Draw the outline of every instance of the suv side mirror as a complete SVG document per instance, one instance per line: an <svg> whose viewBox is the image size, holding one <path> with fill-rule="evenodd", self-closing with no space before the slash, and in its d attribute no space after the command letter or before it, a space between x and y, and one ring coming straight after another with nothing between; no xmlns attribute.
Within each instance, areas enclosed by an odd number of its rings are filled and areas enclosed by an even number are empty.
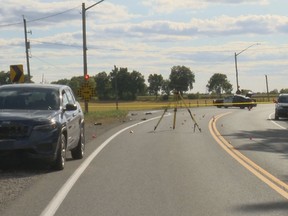
<svg viewBox="0 0 288 216"><path fill-rule="evenodd" d="M67 104L65 108L63 109L66 111L72 111L77 110L77 105L75 104Z"/></svg>

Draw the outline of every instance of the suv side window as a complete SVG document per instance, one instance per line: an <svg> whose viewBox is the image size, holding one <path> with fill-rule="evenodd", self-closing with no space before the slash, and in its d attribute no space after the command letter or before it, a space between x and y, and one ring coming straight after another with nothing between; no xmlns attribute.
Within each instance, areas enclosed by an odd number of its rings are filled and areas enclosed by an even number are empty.
<svg viewBox="0 0 288 216"><path fill-rule="evenodd" d="M69 103L71 104L75 104L75 99L73 95L73 94L70 89L67 89L65 90L68 98Z"/></svg>
<svg viewBox="0 0 288 216"><path fill-rule="evenodd" d="M68 89L62 91L63 105L65 108L67 104L75 104L75 99L71 92L69 91L71 90L66 90Z"/></svg>

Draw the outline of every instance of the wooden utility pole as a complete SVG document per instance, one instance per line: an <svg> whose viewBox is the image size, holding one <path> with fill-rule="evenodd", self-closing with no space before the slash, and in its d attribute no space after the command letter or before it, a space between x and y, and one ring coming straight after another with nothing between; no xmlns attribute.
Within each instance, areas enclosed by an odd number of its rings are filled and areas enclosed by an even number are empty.
<svg viewBox="0 0 288 216"><path fill-rule="evenodd" d="M23 15L24 28L25 42L26 59L27 69L28 76L28 80L29 84L31 82L30 73L30 67L29 56L30 42L28 42L27 37L27 33L26 20Z"/></svg>

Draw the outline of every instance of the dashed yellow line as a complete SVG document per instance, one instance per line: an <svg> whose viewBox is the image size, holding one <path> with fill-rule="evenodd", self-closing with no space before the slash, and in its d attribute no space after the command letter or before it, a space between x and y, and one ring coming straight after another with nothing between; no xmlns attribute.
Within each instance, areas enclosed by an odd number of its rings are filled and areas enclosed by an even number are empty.
<svg viewBox="0 0 288 216"><path fill-rule="evenodd" d="M230 114L230 112L222 114L212 118L209 123L209 129L212 136L223 149L236 160L243 166L252 173L256 176L262 181L266 183L266 184L277 192L285 198L288 199L288 185L284 182L277 178L267 171L242 154L241 152L236 149L226 140L224 138L219 132L217 129L216 124L217 120L222 117L228 114Z"/></svg>

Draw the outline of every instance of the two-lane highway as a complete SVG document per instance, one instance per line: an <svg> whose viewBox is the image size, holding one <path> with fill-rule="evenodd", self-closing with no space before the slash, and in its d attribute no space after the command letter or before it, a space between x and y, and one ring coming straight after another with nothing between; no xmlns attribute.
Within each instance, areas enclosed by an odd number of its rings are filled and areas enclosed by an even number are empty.
<svg viewBox="0 0 288 216"><path fill-rule="evenodd" d="M76 171L72 174L72 167L79 166L70 160L64 172L53 173L44 178L17 200L7 210L4 215L56 215L91 215L108 216L121 215L125 216L144 215L154 216L181 215L185 216L198 215L288 215L288 200L282 195L231 156L215 139L222 137L237 150L285 184L288 180L288 157L287 130L279 127L269 120L269 114L273 112L273 105L260 105L252 111L236 109L219 109L212 107L191 109L192 113L202 130L193 132L194 124L187 110L178 110L175 129L173 131L173 110L170 110L170 115L164 117L155 132L154 128L162 112L152 113L147 121L131 122L116 128L87 145L88 154L86 159ZM211 122L214 122L219 134L211 134ZM288 122L279 121L284 128ZM218 119L219 114L230 113ZM57 187L50 186L54 180Z"/></svg>

